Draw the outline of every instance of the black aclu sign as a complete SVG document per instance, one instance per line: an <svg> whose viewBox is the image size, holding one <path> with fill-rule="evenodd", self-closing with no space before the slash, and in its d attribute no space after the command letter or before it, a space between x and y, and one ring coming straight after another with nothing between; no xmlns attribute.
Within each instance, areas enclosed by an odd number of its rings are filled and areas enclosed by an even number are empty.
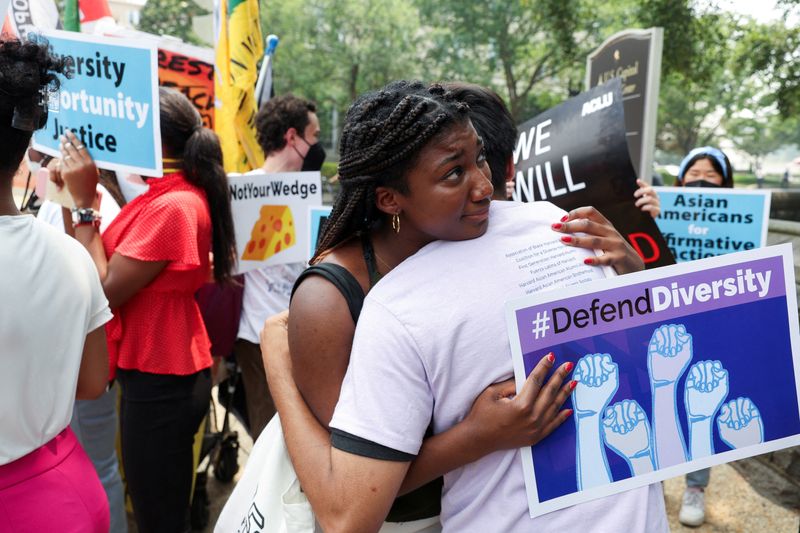
<svg viewBox="0 0 800 533"><path fill-rule="evenodd" d="M670 264L675 262L652 217L635 206L636 175L630 160L625 131L621 80L616 79L604 85L582 93L522 124L514 153L516 172L513 200L529 202L543 200L549 201L566 210L592 205L603 213L640 254L648 268Z"/></svg>
<svg viewBox="0 0 800 533"><path fill-rule="evenodd" d="M625 126L630 154L637 175L643 179L648 180L651 174L654 147L660 75L662 32L661 28L652 28L648 30L628 30L611 37L587 58L587 88L591 88L605 83L614 78L621 78L623 83L622 94L624 104Z"/></svg>

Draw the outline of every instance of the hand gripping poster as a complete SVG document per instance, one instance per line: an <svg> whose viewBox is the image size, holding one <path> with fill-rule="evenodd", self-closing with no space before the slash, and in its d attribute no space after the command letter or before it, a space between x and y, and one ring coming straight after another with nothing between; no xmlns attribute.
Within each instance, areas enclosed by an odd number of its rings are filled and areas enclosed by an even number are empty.
<svg viewBox="0 0 800 533"><path fill-rule="evenodd" d="M60 158L60 137L65 130L72 130L100 168L151 176L162 176L162 167L156 50L152 43L85 35L80 33L50 30L42 33L49 42L55 54L67 58L71 63L71 77L62 81L61 89L50 98L47 124L33 135L34 149Z"/></svg>
<svg viewBox="0 0 800 533"><path fill-rule="evenodd" d="M531 516L538 516L565 507L645 485L707 467L800 444L799 380L800 350L792 248L787 244L714 257L594 282L590 284L525 297L507 303L506 314L518 389L541 357L552 351L559 362L573 362L572 379L577 383L564 407L573 409L573 417L535 446L521 450Z"/></svg>
<svg viewBox="0 0 800 533"><path fill-rule="evenodd" d="M232 174L228 176L235 233L237 242L238 274L270 265L308 261L310 230L309 207L322 205L321 176L319 172L264 173L253 172L246 174Z"/></svg>
<svg viewBox="0 0 800 533"><path fill-rule="evenodd" d="M524 123L518 127L519 135L514 153L514 162L516 166L514 200L528 202L546 200L568 211L583 206L594 206L607 218L640 255L648 268L667 265L675 262L652 217L635 206L636 174L630 159L626 137L621 82L618 78L572 98Z"/></svg>

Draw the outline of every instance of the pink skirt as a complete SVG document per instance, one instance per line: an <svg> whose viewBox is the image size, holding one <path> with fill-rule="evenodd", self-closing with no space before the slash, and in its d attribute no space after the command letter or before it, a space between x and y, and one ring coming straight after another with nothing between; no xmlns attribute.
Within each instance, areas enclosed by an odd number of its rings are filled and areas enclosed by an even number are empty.
<svg viewBox="0 0 800 533"><path fill-rule="evenodd" d="M17 533L55 531L70 533L106 533L109 529L109 511L107 498L93 466L71 430L68 426L55 438L27 455L8 464L0 466L0 531Z"/></svg>

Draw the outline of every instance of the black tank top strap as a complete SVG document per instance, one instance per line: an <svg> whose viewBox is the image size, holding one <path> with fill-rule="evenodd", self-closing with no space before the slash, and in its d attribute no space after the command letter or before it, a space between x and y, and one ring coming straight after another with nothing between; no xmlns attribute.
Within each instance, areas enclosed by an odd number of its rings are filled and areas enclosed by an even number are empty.
<svg viewBox="0 0 800 533"><path fill-rule="evenodd" d="M363 304L365 296L362 287L351 273L342 266L331 263L320 263L309 267L300 274L293 287L292 292L292 297L299 285L306 277L313 275L319 275L333 284L340 292L346 301L354 324L357 323Z"/></svg>
<svg viewBox="0 0 800 533"><path fill-rule="evenodd" d="M370 283L370 288L374 286L382 277L377 268L376 258L368 231L361 234L363 254L367 266Z"/></svg>

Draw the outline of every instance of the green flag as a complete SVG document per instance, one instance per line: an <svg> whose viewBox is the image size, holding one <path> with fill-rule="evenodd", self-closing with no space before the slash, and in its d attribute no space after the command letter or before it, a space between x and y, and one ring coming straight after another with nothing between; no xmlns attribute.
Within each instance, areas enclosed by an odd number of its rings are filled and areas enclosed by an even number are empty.
<svg viewBox="0 0 800 533"><path fill-rule="evenodd" d="M63 15L63 30L80 32L80 17L78 0L65 0Z"/></svg>

